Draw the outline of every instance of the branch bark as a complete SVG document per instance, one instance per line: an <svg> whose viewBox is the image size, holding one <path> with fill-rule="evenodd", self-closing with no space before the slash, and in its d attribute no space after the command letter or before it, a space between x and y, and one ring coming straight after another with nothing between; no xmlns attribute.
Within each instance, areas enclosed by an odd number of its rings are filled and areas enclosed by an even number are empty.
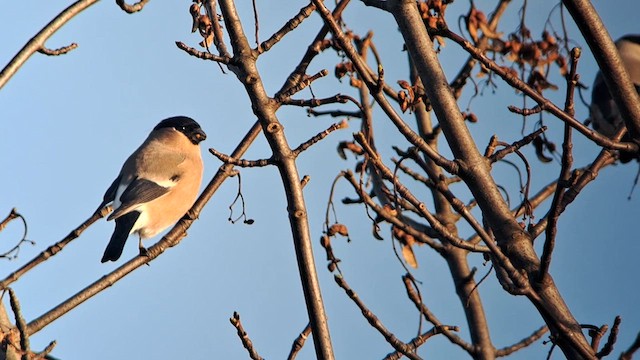
<svg viewBox="0 0 640 360"><path fill-rule="evenodd" d="M52 35L72 18L100 0L79 0L65 9L51 21L30 40L23 47L0 72L0 90L18 70L28 59L31 55L40 50L45 48L44 44L48 38Z"/></svg>
<svg viewBox="0 0 640 360"><path fill-rule="evenodd" d="M386 7L398 24L406 45L423 82L430 85L425 89L447 140L454 155L460 164L460 175L469 187L483 212L485 219L493 231L498 244L517 269L530 279L535 279L540 263L532 245L530 237L520 226L510 211L491 175L488 162L477 149L449 87L428 34L420 16L415 2L410 0L389 0ZM522 289L537 308L551 329L556 341L567 357L573 359L594 358L595 355L582 333L578 322L574 319L549 275L544 282L531 284L534 289ZM525 286L516 282L516 286ZM512 277L518 274L508 274Z"/></svg>
<svg viewBox="0 0 640 360"><path fill-rule="evenodd" d="M237 69L236 74L244 86L251 101L252 108L260 123L266 138L273 152L282 180L287 201L287 206L302 285L313 335L317 359L330 360L334 358L328 325L316 270L312 247L308 218L302 187L297 169L295 154L288 145L283 128L275 114L280 104L266 94L261 78L256 65L257 51L251 49L245 34L234 4L232 0L221 0L220 6L229 36Z"/></svg>
<svg viewBox="0 0 640 360"><path fill-rule="evenodd" d="M567 8L576 23L600 68L608 88L619 110L632 137L636 142L640 142L640 98L619 56L617 49L601 19L592 4L589 0L563 0L562 2Z"/></svg>

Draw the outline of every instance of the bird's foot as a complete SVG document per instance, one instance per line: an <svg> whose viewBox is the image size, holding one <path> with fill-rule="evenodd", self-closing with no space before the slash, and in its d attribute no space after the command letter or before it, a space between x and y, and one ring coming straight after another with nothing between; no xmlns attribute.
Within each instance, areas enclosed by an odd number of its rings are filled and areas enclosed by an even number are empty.
<svg viewBox="0 0 640 360"><path fill-rule="evenodd" d="M147 249L146 248L141 246L140 248L139 246L139 255L142 256L149 257L149 253Z"/></svg>

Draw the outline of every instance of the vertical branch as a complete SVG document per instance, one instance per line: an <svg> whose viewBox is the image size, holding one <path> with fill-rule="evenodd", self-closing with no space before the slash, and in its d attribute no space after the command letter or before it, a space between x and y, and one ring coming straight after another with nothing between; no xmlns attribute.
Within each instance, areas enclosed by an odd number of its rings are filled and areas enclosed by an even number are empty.
<svg viewBox="0 0 640 360"><path fill-rule="evenodd" d="M634 86L619 56L617 49L597 12L589 0L564 0L562 1L575 21L590 49L600 68L606 84L619 110L632 137L636 140L640 140L640 99Z"/></svg>
<svg viewBox="0 0 640 360"><path fill-rule="evenodd" d="M334 358L328 325L316 270L308 220L308 216L296 163L295 155L287 143L283 128L275 113L280 104L268 97L256 66L257 52L251 49L243 29L234 4L232 0L220 0L220 6L238 67L237 76L244 86L250 99L255 114L259 120L266 138L277 160L276 164L281 176L287 201L287 207L304 295L313 335L317 359L330 360Z"/></svg>
<svg viewBox="0 0 640 360"><path fill-rule="evenodd" d="M495 182L491 175L488 162L478 150L461 114L454 97L450 90L434 49L415 2L410 0L390 0L382 3L385 9L392 13L398 24L408 50L424 83L430 85L425 89L450 147L460 166L460 175L474 196L499 245L518 270L518 272L508 274L518 288L526 294L547 322L557 342L567 357L579 359L594 357L594 353L581 330L550 276L546 277L545 284L534 284L534 291L523 291L529 286L520 281L519 277L524 274L530 279L536 279L540 264L532 244L530 236L523 230L512 215Z"/></svg>
<svg viewBox="0 0 640 360"><path fill-rule="evenodd" d="M541 259L541 266L539 274L538 281L543 282L548 273L551 260L551 256L555 243L555 239L557 231L557 224L560 213L560 205L564 196L565 191L569 184L573 162L572 149L572 128L565 122L561 171L548 218L548 224L546 228L546 238ZM574 48L571 53L572 57L570 72L567 78L567 89L565 106L565 110L570 116L574 116L575 111L574 106L574 93L578 81L577 70L577 62L581 53L579 48Z"/></svg>
<svg viewBox="0 0 640 360"><path fill-rule="evenodd" d="M30 342L29 337L26 331L26 323L22 315L22 311L19 302L15 293L13 289L9 288L8 290L10 299L10 304L15 317L16 325L19 332L20 338L20 348L22 353L21 360L29 360L30 346Z"/></svg>
<svg viewBox="0 0 640 360"><path fill-rule="evenodd" d="M206 0L204 4L205 4L205 8L211 22L214 36L214 44L216 47L220 56L226 57L230 57L229 53L224 42L224 37L221 26L218 19L217 10L217 5L216 0Z"/></svg>
<svg viewBox="0 0 640 360"><path fill-rule="evenodd" d="M454 246L445 246L445 258L455 285L458 296L462 304L473 343L476 359L494 359L494 346L491 339L489 327L482 301L467 260L468 251ZM437 148L437 138L434 134L429 113L423 101L415 106L414 112L417 120L420 135L424 138L430 140L430 146ZM445 196L439 191L432 189L432 195L437 216L447 228L455 229L455 217ZM423 157L430 176L434 181L438 181L443 175L442 169L433 162L427 155ZM423 86L422 81L412 61L410 61L411 72L410 77L414 85ZM448 186L443 183L444 188L448 190Z"/></svg>

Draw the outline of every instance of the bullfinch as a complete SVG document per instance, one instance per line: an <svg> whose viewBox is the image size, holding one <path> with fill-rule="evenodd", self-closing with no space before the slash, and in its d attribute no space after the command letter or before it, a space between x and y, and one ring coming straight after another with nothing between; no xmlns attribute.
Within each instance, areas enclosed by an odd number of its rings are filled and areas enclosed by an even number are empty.
<svg viewBox="0 0 640 360"><path fill-rule="evenodd" d="M203 173L203 166L199 144L207 136L198 123L189 117L177 116L163 120L156 125L142 145L126 160L119 174L105 193L98 211L108 204L113 202L113 211L106 220L115 220L115 229L102 257L102 262L118 260L122 253L126 240L130 234L137 234L140 240L139 245L141 255L147 252L142 245L142 239L153 237L176 222L188 211L195 201L199 190Z"/></svg>
<svg viewBox="0 0 640 360"><path fill-rule="evenodd" d="M590 120L594 129L604 135L612 138L618 130L624 125L624 121L612 97L601 73L597 73L593 86L592 95L592 99L590 107ZM640 35L627 35L617 40L615 43L621 59L626 70L635 86L636 90L640 93ZM620 152L620 158L621 162L625 163L630 161L638 155L635 154ZM622 140L626 141L630 140L627 134Z"/></svg>

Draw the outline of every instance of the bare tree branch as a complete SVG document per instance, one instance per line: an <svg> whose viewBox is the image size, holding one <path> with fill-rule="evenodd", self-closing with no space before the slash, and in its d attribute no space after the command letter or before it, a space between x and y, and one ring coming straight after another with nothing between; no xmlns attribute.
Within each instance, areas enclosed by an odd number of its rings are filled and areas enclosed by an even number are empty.
<svg viewBox="0 0 640 360"><path fill-rule="evenodd" d="M307 324L303 331L302 331L294 341L290 352L287 358L287 360L295 360L296 357L298 353L302 348L308 337L311 333L311 329L310 324Z"/></svg>
<svg viewBox="0 0 640 360"><path fill-rule="evenodd" d="M522 91L529 97L538 103L541 108L557 117L599 145L607 148L632 152L638 151L638 144L615 142L603 135L589 128L576 119L567 114L546 98L524 82L515 76L507 69L501 67L484 55L480 50L476 48L468 41L449 31L446 31L446 36L460 45L463 49L467 51L485 66L498 75L506 82L515 88Z"/></svg>
<svg viewBox="0 0 640 360"><path fill-rule="evenodd" d="M231 39L234 55L237 59L237 76L244 86L251 101L252 109L260 122L267 140L278 160L277 165L281 175L287 200L287 206L302 285L313 335L317 358L323 360L330 360L334 358L332 345L320 288L317 276L313 254L307 212L294 154L288 144L282 127L275 113L277 106L267 95L256 67L256 57L246 55L254 52L250 47L243 29L233 1L229 0L221 0L220 4L227 31Z"/></svg>
<svg viewBox="0 0 640 360"><path fill-rule="evenodd" d="M24 274L55 255L59 252L69 243L80 236L81 233L98 220L104 217L111 211L111 207L108 206L102 209L98 209L92 216L71 232L63 239L49 247L27 263L9 275L0 282L0 289L6 289L11 284L18 280Z"/></svg>
<svg viewBox="0 0 640 360"><path fill-rule="evenodd" d="M632 360L634 353L638 351L639 348L640 350L640 332L639 332L636 338L629 348L620 355L619 360Z"/></svg>
<svg viewBox="0 0 640 360"><path fill-rule="evenodd" d="M42 48L38 50L38 52L46 55L53 56L57 56L66 54L72 50L77 48L79 46L75 43L71 43L70 45L66 46L56 49L49 49L43 46Z"/></svg>
<svg viewBox="0 0 640 360"><path fill-rule="evenodd" d="M124 11L130 14L141 11L146 4L147 4L149 0L141 0L131 5L126 3L125 0L116 0L116 4Z"/></svg>
<svg viewBox="0 0 640 360"><path fill-rule="evenodd" d="M384 337L387 342L391 345L399 352L413 360L417 360L421 359L415 352L417 349L413 346L408 345L399 340L399 339L384 326L376 315L368 309L364 303L356 293L351 289L342 276L334 275L334 279L338 285L342 288L349 297L358 307L367 321Z"/></svg>
<svg viewBox="0 0 640 360"><path fill-rule="evenodd" d="M44 48L45 41L72 18L90 6L96 3L99 0L78 0L60 13L32 38L24 46L0 72L0 90L28 59L32 55L36 52Z"/></svg>
<svg viewBox="0 0 640 360"><path fill-rule="evenodd" d="M236 328L237 334L246 350L248 351L249 355L252 360L262 360L263 358L259 355L255 349L251 340L248 335L244 329L240 320L240 315L235 311L230 319L231 324Z"/></svg>
<svg viewBox="0 0 640 360"><path fill-rule="evenodd" d="M562 2L574 19L598 64L602 70L602 74L609 90L632 136L636 141L640 140L640 98L619 56L617 49L601 19L592 4L590 0L563 0Z"/></svg>
<svg viewBox="0 0 640 360"><path fill-rule="evenodd" d="M292 31L298 26L307 18L312 14L315 9L315 5L311 3L302 8L297 15L292 18L279 30L275 33L267 40L259 44L257 50L258 53L262 53L267 51L277 43L287 34Z"/></svg>
<svg viewBox="0 0 640 360"><path fill-rule="evenodd" d="M495 357L503 357L508 356L521 349L526 347L530 345L541 338L545 334L549 331L547 326L542 326L537 330L527 337L515 344L501 349L496 350Z"/></svg>

